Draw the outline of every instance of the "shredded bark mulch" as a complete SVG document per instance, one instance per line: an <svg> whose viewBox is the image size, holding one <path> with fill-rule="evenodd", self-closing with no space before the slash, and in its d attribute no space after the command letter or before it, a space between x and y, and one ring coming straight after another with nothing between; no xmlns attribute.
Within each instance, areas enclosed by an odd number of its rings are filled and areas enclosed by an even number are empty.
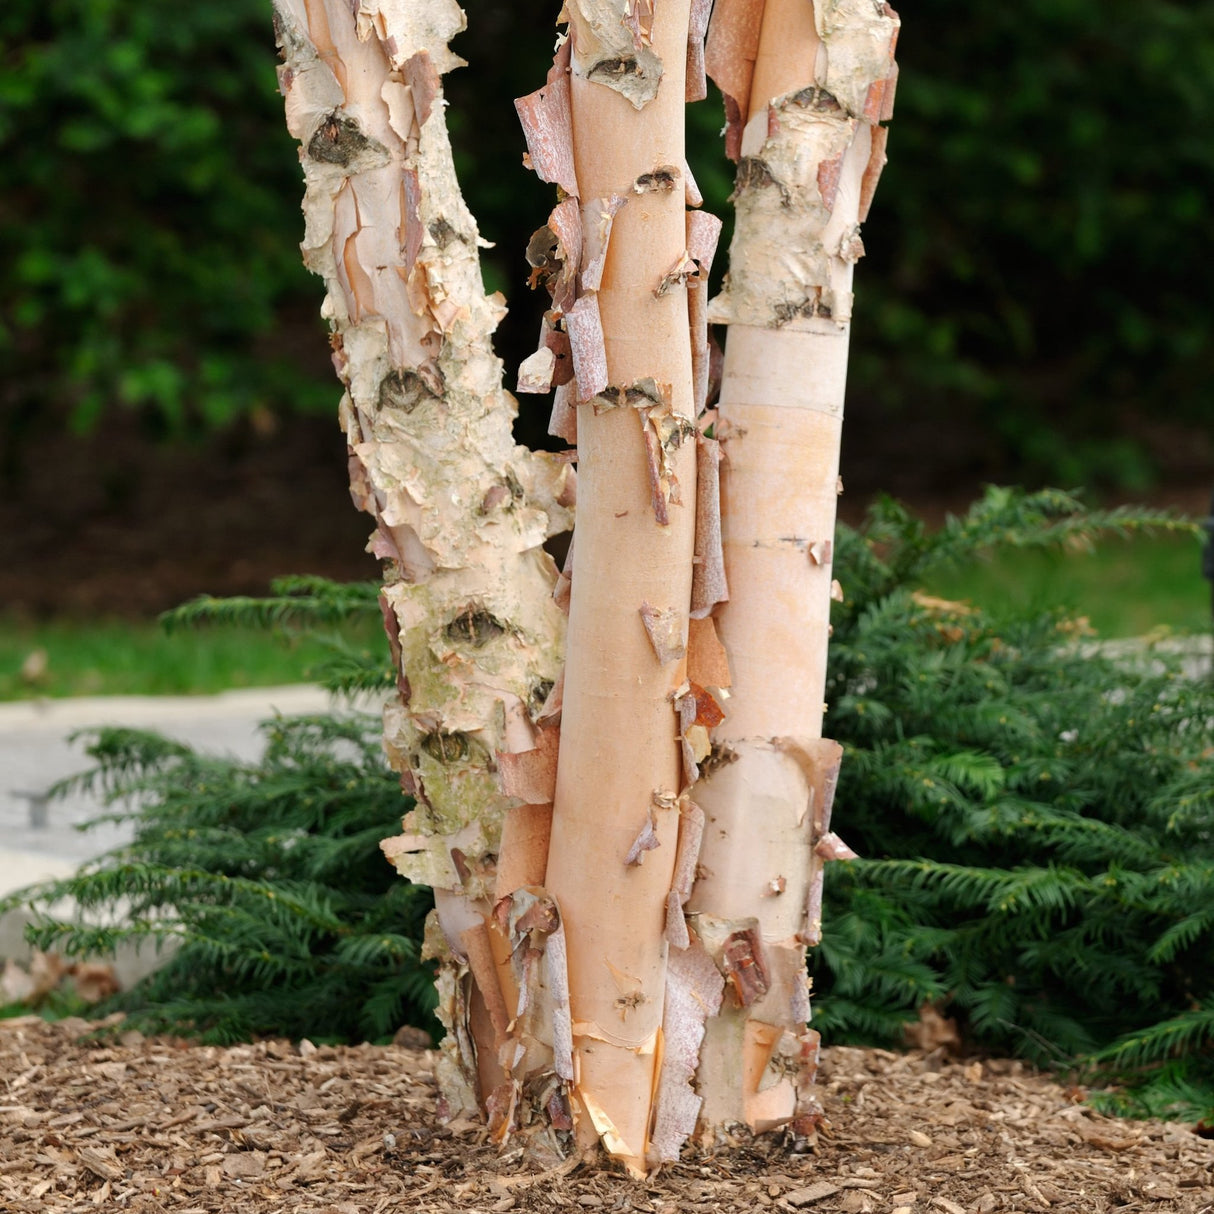
<svg viewBox="0 0 1214 1214"><path fill-rule="evenodd" d="M0 1209L7 1214L108 1210L164 1214L349 1214L478 1212L633 1211L661 1214L805 1211L809 1214L988 1214L999 1211L1214 1212L1214 1144L1183 1123L1119 1121L1102 1117L1081 1102L1084 1095L1004 1060L951 1061L941 1055L838 1048L824 1051L820 1085L829 1125L812 1152L798 1154L776 1136L740 1141L667 1167L645 1182L575 1157L541 1172L527 1167L520 1150L490 1145L481 1126L437 1121L432 1053L402 1046L335 1047L272 1041L220 1049L122 1031L103 1041L80 1036L93 1027L80 1020L51 1023L28 1017L0 1022Z"/></svg>

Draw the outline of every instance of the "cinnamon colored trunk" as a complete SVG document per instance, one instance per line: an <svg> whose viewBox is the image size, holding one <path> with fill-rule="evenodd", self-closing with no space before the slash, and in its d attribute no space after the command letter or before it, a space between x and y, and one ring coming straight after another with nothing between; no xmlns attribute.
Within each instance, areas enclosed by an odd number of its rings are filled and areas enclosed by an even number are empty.
<svg viewBox="0 0 1214 1214"><path fill-rule="evenodd" d="M688 255L684 107L690 8L688 0L662 0L651 8L618 0L574 0L566 6L570 29L545 89L519 102L534 167L568 194L532 242L531 261L553 295L544 342L569 351L573 377L558 385L559 431L577 440L579 498L555 803L545 887L560 913L567 948L574 1108L582 1141L598 1139L633 1172L645 1171L663 1046L662 1022L668 945L663 931L679 842L685 780L675 700L684 682L696 512L695 406L687 282L699 269ZM546 374L552 364L543 347L529 365Z"/></svg>

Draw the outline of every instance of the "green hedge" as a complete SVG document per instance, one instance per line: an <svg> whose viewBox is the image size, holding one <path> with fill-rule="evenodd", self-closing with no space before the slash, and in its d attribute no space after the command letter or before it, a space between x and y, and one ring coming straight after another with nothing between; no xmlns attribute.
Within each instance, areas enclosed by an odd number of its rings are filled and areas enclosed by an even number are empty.
<svg viewBox="0 0 1214 1214"><path fill-rule="evenodd" d="M30 423L33 409L62 408L77 428L88 429L115 405L141 408L175 433L199 423L214 427L258 408L334 407L333 384L296 373L289 353L273 354L269 338L303 302L314 316L319 301L298 256L300 176L296 155L283 129L268 8L255 0L220 0L187 6L160 0L138 5L115 0L11 0L0 8L0 143L5 187L0 197L0 356L8 365L5 412L10 432ZM311 326L319 346L323 331L318 320Z"/></svg>
<svg viewBox="0 0 1214 1214"><path fill-rule="evenodd" d="M1203 200L1214 194L1214 5L1148 0L1028 0L1011 8L923 0L903 5L902 70L888 166L867 231L853 359L854 447L893 425L956 426L970 445L955 466L990 477L1142 483L1151 473L1142 437L1150 425L1200 423L1214 354L1205 338L1214 317L1204 275L1214 256ZM83 0L10 0L0 12L0 357L6 362L4 418L14 437L39 409L64 408L84 427L119 405L139 408L170 430L216 424L255 410L334 407L317 314L320 288L298 265L300 174L276 93L269 0L214 0L204 5ZM514 310L500 339L509 365L534 342L539 306L524 290L523 245L550 205L550 191L520 167L522 144L509 98L539 86L551 40L537 35L556 15L550 0L504 3L468 4L470 29L456 44L474 66L447 78L461 175L485 233L500 246L487 257L489 285L506 289ZM719 153L720 107L710 100L692 112L692 160L713 209L724 214L731 172Z"/></svg>

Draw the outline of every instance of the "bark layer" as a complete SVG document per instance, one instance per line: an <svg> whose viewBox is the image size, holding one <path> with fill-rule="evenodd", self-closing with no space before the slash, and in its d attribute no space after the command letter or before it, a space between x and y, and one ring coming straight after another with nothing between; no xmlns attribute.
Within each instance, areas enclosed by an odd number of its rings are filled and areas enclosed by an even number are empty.
<svg viewBox="0 0 1214 1214"><path fill-rule="evenodd" d="M643 1172L651 1160L654 1095L664 1072L663 1012L668 997L666 916L694 809L682 794L688 784L676 701L684 695L696 517L696 400L688 287L699 282L716 233L689 229L685 200L696 195L684 163L683 116L691 9L688 0L636 5L624 0L575 0L566 6L570 32L544 88L518 103L534 168L568 194L533 240L528 258L553 295L540 350L524 369L529 387L558 386L553 428L578 443L579 521L570 592L569 635L552 831L545 884L559 914L567 950L573 1111L581 1141L598 1139L633 1172ZM568 353L569 371L562 377L558 357Z"/></svg>
<svg viewBox="0 0 1214 1214"><path fill-rule="evenodd" d="M822 737L830 599L839 592L831 571L854 262L863 254L859 232L884 156L884 119L892 103L897 14L872 0L718 0L708 41L708 69L726 93L730 151L738 159L737 220L725 289L709 306L709 321L729 326L718 412L723 548L731 597L714 612L732 681L727 717L712 733L718 762L692 792L706 817L698 879L687 903L688 921L728 979L721 1013L708 1021L697 1079L705 1133L741 1121L760 1131L791 1123L798 1134L811 1135L818 1115L812 1092L818 1038L810 1029L805 949L819 939L822 864L852 854L830 831L830 813L841 748Z"/></svg>
<svg viewBox="0 0 1214 1214"><path fill-rule="evenodd" d="M512 441L515 401L501 388L501 367L490 338L504 311L499 296L486 297L480 274L477 230L457 187L444 119L441 73L460 63L446 43L465 23L452 0L275 0L276 31L285 62L279 73L289 129L299 141L306 184L304 261L324 279L335 367L345 387L340 416L349 443L352 496L377 522L368 548L384 561L383 614L398 673L399 696L385 707L385 746L417 806L384 851L405 877L435 887L438 913L426 943L442 961L440 1015L448 1028L439 1079L451 1112L474 1109L502 1078L495 1052L505 1038L504 1008L514 995L503 934L491 920L500 836L528 807L499 780L499 756L534 751L542 742L539 713L559 674L565 620L551 599L556 572L541 546L547 536L570 527L574 476L567 461L526 451ZM532 827L543 822L546 806L530 806Z"/></svg>

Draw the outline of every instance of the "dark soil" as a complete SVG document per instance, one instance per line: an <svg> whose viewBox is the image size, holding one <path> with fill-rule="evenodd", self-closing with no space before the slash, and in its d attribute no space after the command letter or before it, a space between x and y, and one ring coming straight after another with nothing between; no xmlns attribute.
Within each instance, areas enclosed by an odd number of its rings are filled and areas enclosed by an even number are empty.
<svg viewBox="0 0 1214 1214"><path fill-rule="evenodd" d="M25 444L19 477L0 488L0 608L28 615L149 617L200 593L222 595L266 593L271 577L315 572L339 579L374 579L379 564L363 551L371 525L353 506L347 489L345 443L334 418L314 417L278 423L271 434L245 428L195 444L151 442L130 418L108 422L105 433L85 439L64 435Z"/></svg>
<svg viewBox="0 0 1214 1214"><path fill-rule="evenodd" d="M337 579L375 579L379 566L363 549L372 524L354 508L347 489L345 442L334 417L263 418L260 430L246 424L196 443L157 441L129 414L106 419L104 431L87 438L73 437L45 421L28 434L0 480L0 611L28 616L86 617L99 615L149 618L198 594L263 594L274 576L307 572ZM951 475L953 448L912 427L902 431L900 461L861 415L844 448L843 473L847 491L840 504L843 519L857 523L874 492L889 488L934 523L948 511L963 511L982 488L978 475ZM1207 511L1211 485L1189 472L1149 496L1151 501L1202 517ZM532 442L542 438L541 402L524 397L525 417L520 428Z"/></svg>

